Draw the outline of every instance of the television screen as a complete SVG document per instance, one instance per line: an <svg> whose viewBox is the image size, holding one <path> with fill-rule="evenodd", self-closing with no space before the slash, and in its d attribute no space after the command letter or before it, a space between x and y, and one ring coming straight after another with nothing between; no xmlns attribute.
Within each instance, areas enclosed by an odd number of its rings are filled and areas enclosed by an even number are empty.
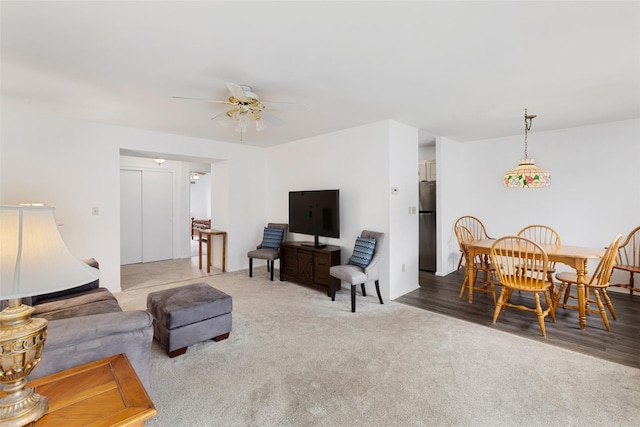
<svg viewBox="0 0 640 427"><path fill-rule="evenodd" d="M319 236L335 238L340 238L339 213L339 190L318 190L314 191L293 191L289 193L289 232Z"/></svg>

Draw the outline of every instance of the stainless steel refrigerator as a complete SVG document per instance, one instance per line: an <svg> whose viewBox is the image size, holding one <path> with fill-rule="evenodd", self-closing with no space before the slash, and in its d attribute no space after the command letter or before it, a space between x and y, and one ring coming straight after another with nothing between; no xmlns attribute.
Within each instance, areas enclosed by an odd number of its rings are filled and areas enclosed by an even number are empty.
<svg viewBox="0 0 640 427"><path fill-rule="evenodd" d="M436 181L419 181L419 269L432 272L436 271Z"/></svg>

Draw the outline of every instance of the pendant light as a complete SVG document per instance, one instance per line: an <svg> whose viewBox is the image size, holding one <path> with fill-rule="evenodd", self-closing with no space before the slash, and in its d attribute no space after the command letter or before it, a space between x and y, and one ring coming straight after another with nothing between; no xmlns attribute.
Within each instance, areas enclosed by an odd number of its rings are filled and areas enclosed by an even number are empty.
<svg viewBox="0 0 640 427"><path fill-rule="evenodd" d="M528 132L531 128L532 120L537 116L527 114L527 109L525 109L524 117L525 123L525 132L524 159L520 159L516 168L509 171L504 174L504 187L515 188L546 187L550 185L550 173L546 170L539 168L535 165L535 159L528 158L527 143Z"/></svg>

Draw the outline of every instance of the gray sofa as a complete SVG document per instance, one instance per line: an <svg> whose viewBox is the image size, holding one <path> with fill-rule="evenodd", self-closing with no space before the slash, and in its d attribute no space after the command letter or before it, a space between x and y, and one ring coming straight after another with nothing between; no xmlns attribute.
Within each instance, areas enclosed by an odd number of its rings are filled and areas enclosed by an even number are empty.
<svg viewBox="0 0 640 427"><path fill-rule="evenodd" d="M107 289L99 287L99 280L64 291L22 299L23 303L33 306L35 310L32 316L49 320L46 339L41 361L32 372L28 379L34 379L117 354L125 353L145 388L149 391L150 354L153 337L153 325L151 316L146 310L122 311L115 297ZM84 261L98 269L98 263L94 259Z"/></svg>

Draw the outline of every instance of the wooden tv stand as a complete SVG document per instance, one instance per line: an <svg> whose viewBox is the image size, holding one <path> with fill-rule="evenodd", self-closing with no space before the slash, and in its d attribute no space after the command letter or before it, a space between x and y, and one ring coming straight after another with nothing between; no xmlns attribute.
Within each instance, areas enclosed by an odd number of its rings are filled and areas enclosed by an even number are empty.
<svg viewBox="0 0 640 427"><path fill-rule="evenodd" d="M312 242L283 242L280 247L281 249L280 264L280 281L288 279L303 284L325 288L328 296L331 296L331 277L329 273L330 267L335 265L339 265L341 261L341 247L330 244L320 248L313 246ZM338 279L336 286L336 290L342 289Z"/></svg>

